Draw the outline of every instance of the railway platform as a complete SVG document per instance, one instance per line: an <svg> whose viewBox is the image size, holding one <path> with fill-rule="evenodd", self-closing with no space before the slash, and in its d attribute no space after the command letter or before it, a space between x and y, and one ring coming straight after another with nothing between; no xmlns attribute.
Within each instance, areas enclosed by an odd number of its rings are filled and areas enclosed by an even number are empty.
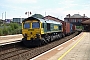
<svg viewBox="0 0 90 60"><path fill-rule="evenodd" d="M30 60L90 60L90 32L82 32L82 33L68 41L62 44L61 45L54 48L36 57Z"/></svg>
<svg viewBox="0 0 90 60"><path fill-rule="evenodd" d="M10 35L4 36L0 36L0 46L3 45L14 43L19 42L22 38L22 34L18 34L14 35Z"/></svg>

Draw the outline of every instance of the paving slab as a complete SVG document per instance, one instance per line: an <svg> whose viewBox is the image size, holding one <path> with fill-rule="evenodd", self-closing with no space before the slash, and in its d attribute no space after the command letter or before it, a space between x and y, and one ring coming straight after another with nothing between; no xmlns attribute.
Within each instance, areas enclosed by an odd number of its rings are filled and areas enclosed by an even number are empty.
<svg viewBox="0 0 90 60"><path fill-rule="evenodd" d="M84 34L83 36L77 39L75 42L71 43L69 46L64 49L47 60L90 60L90 32L83 32ZM75 44L76 44L76 45ZM74 45L75 45L75 46ZM73 47L74 46L74 47ZM73 47L73 48L72 47ZM71 48L72 48L72 49ZM71 49L71 50L70 49ZM69 50L69 51L68 51Z"/></svg>
<svg viewBox="0 0 90 60"><path fill-rule="evenodd" d="M82 33L75 37L64 43L46 52L38 56L31 59L29 60L58 60L60 56L62 56L67 50L68 52L68 48L69 50L78 40L79 42L79 40L85 33L83 31ZM73 54L71 60L72 59L75 59L73 56L75 53L76 51L74 49L75 52L69 52ZM70 56L71 56L71 54L67 55ZM76 49L79 51L81 50ZM66 58L65 60L67 60ZM73 50L73 49L72 48L72 50ZM77 54L78 54L78 53L77 52ZM77 55L76 54L76 56L77 56Z"/></svg>
<svg viewBox="0 0 90 60"><path fill-rule="evenodd" d="M8 43L17 41L17 42L22 39L23 35L22 37L22 34L18 34L14 35L10 35L4 36L0 36L0 44L2 45L4 43Z"/></svg>

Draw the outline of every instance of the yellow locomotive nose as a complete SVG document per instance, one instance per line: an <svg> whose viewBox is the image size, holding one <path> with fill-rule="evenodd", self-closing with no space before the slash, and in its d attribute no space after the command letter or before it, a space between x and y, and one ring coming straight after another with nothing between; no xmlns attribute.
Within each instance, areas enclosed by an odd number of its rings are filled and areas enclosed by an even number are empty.
<svg viewBox="0 0 90 60"><path fill-rule="evenodd" d="M27 40L32 40L33 38L33 40L37 38L40 38L40 29L38 28L34 29L27 29L29 30L24 29L23 31L23 33L24 31L23 36L27 38Z"/></svg>
<svg viewBox="0 0 90 60"><path fill-rule="evenodd" d="M22 31L23 35L26 35L24 37L28 40L32 40L33 38L33 40L37 38L40 38L41 31L40 26L40 22L36 20L32 20L28 21L23 22L22 26L23 24L23 27ZM26 36L27 36L27 37L26 38Z"/></svg>
<svg viewBox="0 0 90 60"><path fill-rule="evenodd" d="M32 31L30 31L30 36L29 34L30 38L30 39L34 39L39 38L40 30L41 29L37 28Z"/></svg>

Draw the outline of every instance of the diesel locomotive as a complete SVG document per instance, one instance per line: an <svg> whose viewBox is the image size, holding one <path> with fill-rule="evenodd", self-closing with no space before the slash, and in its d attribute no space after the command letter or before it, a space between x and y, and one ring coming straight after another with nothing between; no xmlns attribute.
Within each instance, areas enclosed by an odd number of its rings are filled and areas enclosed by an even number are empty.
<svg viewBox="0 0 90 60"><path fill-rule="evenodd" d="M46 44L52 41L57 40L64 36L63 30L62 27L62 23L61 22L57 22L52 20L42 19L34 17L29 17L25 19L24 19L22 23L22 34L23 36L22 41L24 45L28 47L31 46L39 46L45 44Z"/></svg>

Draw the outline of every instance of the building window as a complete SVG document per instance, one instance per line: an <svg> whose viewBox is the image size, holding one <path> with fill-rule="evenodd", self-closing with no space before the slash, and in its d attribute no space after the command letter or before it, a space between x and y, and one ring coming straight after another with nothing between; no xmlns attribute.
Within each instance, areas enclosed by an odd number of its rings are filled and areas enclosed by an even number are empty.
<svg viewBox="0 0 90 60"><path fill-rule="evenodd" d="M82 18L81 21L82 23Z"/></svg>
<svg viewBox="0 0 90 60"><path fill-rule="evenodd" d="M78 22L81 22L81 19L78 19Z"/></svg>
<svg viewBox="0 0 90 60"><path fill-rule="evenodd" d="M72 23L72 18L71 21Z"/></svg>
<svg viewBox="0 0 90 60"><path fill-rule="evenodd" d="M70 22L73 22L73 18L72 21Z"/></svg>
<svg viewBox="0 0 90 60"><path fill-rule="evenodd" d="M68 19L63 20L66 22L68 22Z"/></svg>
<svg viewBox="0 0 90 60"><path fill-rule="evenodd" d="M72 19L72 22L75 22L75 19Z"/></svg>
<svg viewBox="0 0 90 60"><path fill-rule="evenodd" d="M76 18L75 21L76 23Z"/></svg>
<svg viewBox="0 0 90 60"><path fill-rule="evenodd" d="M73 19L73 22L75 22L75 19Z"/></svg>

